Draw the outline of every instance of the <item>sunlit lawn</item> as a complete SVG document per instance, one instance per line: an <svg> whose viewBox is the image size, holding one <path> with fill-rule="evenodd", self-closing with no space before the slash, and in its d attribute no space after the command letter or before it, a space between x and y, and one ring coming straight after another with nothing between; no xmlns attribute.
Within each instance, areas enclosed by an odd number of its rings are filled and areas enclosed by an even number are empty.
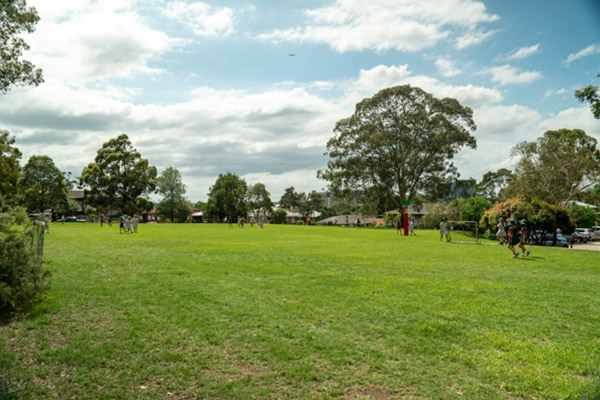
<svg viewBox="0 0 600 400"><path fill-rule="evenodd" d="M264 229L207 224L171 225L142 225L137 235L120 235L117 227L75 223L52 226L46 241L46 257L53 272L52 290L33 316L0 327L0 398L47 399L310 399L402 398L413 399L527 399L600 398L600 254L586 251L534 247L530 257L515 260L504 246L444 243L435 231L417 231L417 237L397 236L395 230L267 225Z"/></svg>

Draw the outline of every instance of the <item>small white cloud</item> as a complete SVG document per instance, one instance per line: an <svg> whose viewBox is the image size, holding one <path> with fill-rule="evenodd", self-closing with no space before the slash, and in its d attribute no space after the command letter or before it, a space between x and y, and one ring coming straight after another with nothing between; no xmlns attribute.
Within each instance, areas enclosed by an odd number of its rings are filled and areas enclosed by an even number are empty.
<svg viewBox="0 0 600 400"><path fill-rule="evenodd" d="M584 57L590 56L591 55L600 53L600 45L598 44L593 44L576 53L572 54L569 55L566 60L563 61L564 64L569 65L574 61Z"/></svg>
<svg viewBox="0 0 600 400"><path fill-rule="evenodd" d="M233 10L227 7L221 8L217 8L202 2L191 3L189 4L183 1L174 1L167 4L167 7L163 9L163 13L167 16L182 23L191 28L196 35L209 37L222 36L227 36L234 32L233 14Z"/></svg>
<svg viewBox="0 0 600 400"><path fill-rule="evenodd" d="M462 73L462 71L456 67L454 62L447 58L440 57L436 59L435 64L441 74L446 77L451 77L456 76Z"/></svg>
<svg viewBox="0 0 600 400"><path fill-rule="evenodd" d="M476 31L471 31L464 35L458 38L456 42L456 49L461 50L471 46L477 45L486 40L490 38L497 31L486 31L488 32L480 30Z"/></svg>
<svg viewBox="0 0 600 400"><path fill-rule="evenodd" d="M492 80L501 84L501 85L516 84L529 83L541 78L542 74L538 71L520 72L516 67L509 65L502 65L504 66L493 67L485 69L481 72L484 74L488 74L492 76Z"/></svg>
<svg viewBox="0 0 600 400"><path fill-rule="evenodd" d="M510 60L523 59L528 57L539 52L540 51L539 49L540 45L536 43L536 45L528 47L524 47L516 50L507 57L507 60Z"/></svg>

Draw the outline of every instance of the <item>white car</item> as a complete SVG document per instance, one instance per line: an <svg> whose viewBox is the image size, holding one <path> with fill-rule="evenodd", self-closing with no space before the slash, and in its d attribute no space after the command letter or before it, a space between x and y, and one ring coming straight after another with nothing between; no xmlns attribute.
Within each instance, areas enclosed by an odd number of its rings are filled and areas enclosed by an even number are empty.
<svg viewBox="0 0 600 400"><path fill-rule="evenodd" d="M579 236L583 236L588 240L586 241L590 241L594 240L593 232L591 228L576 228L576 234Z"/></svg>
<svg viewBox="0 0 600 400"><path fill-rule="evenodd" d="M593 238L593 240L600 240L600 226L593 226L591 227Z"/></svg>

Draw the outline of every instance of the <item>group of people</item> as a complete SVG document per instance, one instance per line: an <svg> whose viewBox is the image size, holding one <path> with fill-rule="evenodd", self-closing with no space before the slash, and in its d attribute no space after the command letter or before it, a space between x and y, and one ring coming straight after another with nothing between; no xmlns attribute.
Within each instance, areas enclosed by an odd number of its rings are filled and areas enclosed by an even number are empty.
<svg viewBox="0 0 600 400"><path fill-rule="evenodd" d="M415 218L409 218L408 223L408 228L409 236L416 236L416 234L414 230L416 229L418 224L418 220ZM400 218L399 218L397 219L396 220L396 226L397 234L398 236L402 228L402 226Z"/></svg>
<svg viewBox="0 0 600 400"><path fill-rule="evenodd" d="M120 233L137 233L138 229L138 220L137 216L132 216L134 217L124 215L120 217L119 225Z"/></svg>
<svg viewBox="0 0 600 400"><path fill-rule="evenodd" d="M506 222L503 218L499 218L497 226L498 229L496 233L500 245L506 244L508 249L513 253L513 258L518 258L521 253L524 256L528 256L531 254L530 250L526 249L525 245L527 238L527 222L525 219L518 221L512 218ZM515 245L522 250L522 253L516 251Z"/></svg>

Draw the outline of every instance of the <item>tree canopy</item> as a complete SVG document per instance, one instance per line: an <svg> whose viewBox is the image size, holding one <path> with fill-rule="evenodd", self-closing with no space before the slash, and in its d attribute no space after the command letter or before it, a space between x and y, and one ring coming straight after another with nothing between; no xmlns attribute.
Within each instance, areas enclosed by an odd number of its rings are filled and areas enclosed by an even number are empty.
<svg viewBox="0 0 600 400"><path fill-rule="evenodd" d="M522 142L513 148L513 154L521 157L515 169L513 178L506 189L506 196L526 195L532 197L537 197L552 204L556 204L565 206L580 194L591 188L599 182L600 176L600 150L596 149L597 140L578 129L561 129L557 131L548 131L535 142Z"/></svg>
<svg viewBox="0 0 600 400"><path fill-rule="evenodd" d="M133 147L127 135L123 134L106 142L98 151L94 162L83 169L80 179L87 187L84 191L87 202L96 207L115 207L126 213L134 214L137 210L135 202L137 197L154 191L157 172L155 166L149 166L148 160L142 158L139 152Z"/></svg>
<svg viewBox="0 0 600 400"><path fill-rule="evenodd" d="M247 191L247 185L244 179L233 173L229 172L219 175L215 183L209 190L208 197L207 211L210 216L216 218L223 220L225 217L229 218L246 217L247 213L246 195Z"/></svg>
<svg viewBox="0 0 600 400"><path fill-rule="evenodd" d="M27 7L25 0L0 0L0 94L8 92L12 85L22 86L31 85L36 86L43 82L42 71L35 68L31 62L20 59L24 51L29 50L29 45L18 35L23 32L32 33L35 29L35 25L39 21L39 17L35 9L31 7Z"/></svg>
<svg viewBox="0 0 600 400"><path fill-rule="evenodd" d="M190 209L189 202L185 199L186 187L183 183L181 174L178 169L170 166L166 168L161 175L157 178L156 185L156 191L164 197L158 205L160 214L164 214L169 217L171 222L173 222L176 215L179 220L184 219L189 215Z"/></svg>
<svg viewBox="0 0 600 400"><path fill-rule="evenodd" d="M6 197L8 199L14 199L19 191L19 185L18 187L20 169L19 160L23 154L13 145L15 141L14 137L9 136L9 132L5 130L0 130L0 196Z"/></svg>
<svg viewBox="0 0 600 400"><path fill-rule="evenodd" d="M299 207L300 200L298 195L295 191L294 185L286 188L283 195L281 197L278 204L280 208L290 209Z"/></svg>
<svg viewBox="0 0 600 400"><path fill-rule="evenodd" d="M399 208L400 201L412 198L445 181L453 171L451 160L456 153L464 147L476 148L476 140L470 133L476 129L470 108L462 106L457 100L449 98L438 99L419 88L404 85L385 89L357 104L353 115L337 122L334 130L336 134L326 145L330 159L326 169L318 172L319 177L330 182L330 190L337 195L341 192L359 188L376 193Z"/></svg>
<svg viewBox="0 0 600 400"><path fill-rule="evenodd" d="M586 101L590 103L590 108L594 117L597 119L600 119L600 87L591 85L575 91L575 96L578 100L582 102L586 102ZM597 75L600 77L600 74Z"/></svg>
<svg viewBox="0 0 600 400"><path fill-rule="evenodd" d="M23 168L21 174L20 182L22 202L30 212L43 211L47 209L55 209L59 208L66 209L68 206L68 188L64 174L58 169L50 157L33 155L30 158Z"/></svg>
<svg viewBox="0 0 600 400"><path fill-rule="evenodd" d="M567 209L564 207L555 205L536 199L532 199L526 196L510 198L504 202L497 204L485 212L480 221L480 227L494 233L500 216L505 220L513 219L518 220L526 219L527 223L528 234L534 242L539 241L548 234L555 234L558 228L564 233L569 234L574 231L575 225L572 220Z"/></svg>
<svg viewBox="0 0 600 400"><path fill-rule="evenodd" d="M250 186L247 193L248 199L248 206L250 210L254 213L257 218L261 216L265 216L272 212L272 208L273 204L270 197L270 193L266 189L265 185L260 182Z"/></svg>

